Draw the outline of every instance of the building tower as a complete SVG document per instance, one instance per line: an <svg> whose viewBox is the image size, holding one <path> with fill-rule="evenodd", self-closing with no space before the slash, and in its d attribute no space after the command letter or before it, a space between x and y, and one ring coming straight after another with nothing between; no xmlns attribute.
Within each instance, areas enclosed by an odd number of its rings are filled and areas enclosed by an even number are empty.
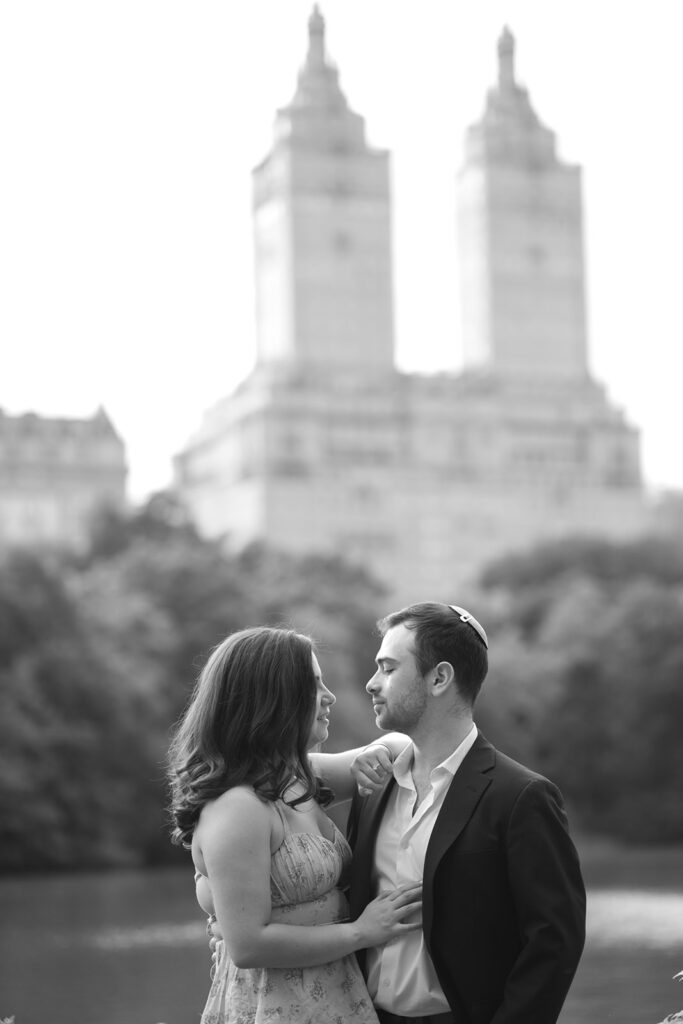
<svg viewBox="0 0 683 1024"><path fill-rule="evenodd" d="M338 73L325 52L325 22L316 4L309 20L308 51L292 101L276 113L273 149L253 172L258 362L306 366L390 368L393 360L393 331L390 210L388 152L371 148L365 140L364 118L351 111L339 85Z"/></svg>
<svg viewBox="0 0 683 1024"><path fill-rule="evenodd" d="M451 600L493 557L551 538L578 532L627 537L643 527L638 435L588 372L584 305L580 171L557 159L553 133L541 125L514 73L514 40L507 29L500 40L498 83L489 93L483 118L468 131L465 163L459 179L459 225L465 318L466 369L463 374L408 375L394 369L393 352L388 155L367 145L362 118L350 110L325 50L323 18L316 6L309 21L308 51L293 100L276 114L274 147L254 172L254 218L257 291L258 359L253 373L210 411L176 462L177 487L201 532L237 549L256 539L289 552L332 552L367 568L386 585L394 605L422 599Z"/></svg>
<svg viewBox="0 0 683 1024"><path fill-rule="evenodd" d="M325 22L316 4L309 19L307 52L292 101L276 113L273 148L253 172L257 337L257 362L254 371L232 394L208 411L199 430L176 460L177 487L202 532L210 536L223 535L234 548L256 539L294 551L340 551L363 562L369 550L380 552L390 528L372 526L369 513L376 484L366 484L393 445L391 405L397 373L394 367L389 154L366 143L364 119L350 109L325 48Z"/></svg>
<svg viewBox="0 0 683 1024"><path fill-rule="evenodd" d="M515 40L507 27L498 41L498 82L488 93L483 118L467 131L464 163L458 179L458 214L465 367L524 377L551 376L584 380L588 372L585 318L581 169L562 162L556 154L554 133L542 125L530 102L528 92L515 80Z"/></svg>

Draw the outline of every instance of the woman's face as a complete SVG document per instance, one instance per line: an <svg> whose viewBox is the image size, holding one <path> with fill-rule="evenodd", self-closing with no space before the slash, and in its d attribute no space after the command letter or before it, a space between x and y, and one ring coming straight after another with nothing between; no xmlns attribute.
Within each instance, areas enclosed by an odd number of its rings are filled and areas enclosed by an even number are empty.
<svg viewBox="0 0 683 1024"><path fill-rule="evenodd" d="M325 741L328 736L329 712L336 699L332 693L328 690L323 681L321 671L315 654L312 654L312 665L317 687L315 712L308 745L311 748Z"/></svg>

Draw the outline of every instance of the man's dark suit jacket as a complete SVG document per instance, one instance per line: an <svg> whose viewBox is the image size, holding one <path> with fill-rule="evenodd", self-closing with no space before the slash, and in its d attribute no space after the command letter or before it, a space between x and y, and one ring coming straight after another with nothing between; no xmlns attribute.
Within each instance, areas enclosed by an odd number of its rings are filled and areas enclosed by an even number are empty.
<svg viewBox="0 0 683 1024"><path fill-rule="evenodd" d="M423 933L440 982L457 1022L464 1024L555 1024L579 962L585 935L585 892L575 848L569 836L561 794L551 782L500 753L479 734L451 783L428 844L423 877ZM375 840L386 803L395 781L391 776L383 789L366 798L355 797L349 817L349 838L354 851L350 893L352 919L357 918L373 895L371 881Z"/></svg>

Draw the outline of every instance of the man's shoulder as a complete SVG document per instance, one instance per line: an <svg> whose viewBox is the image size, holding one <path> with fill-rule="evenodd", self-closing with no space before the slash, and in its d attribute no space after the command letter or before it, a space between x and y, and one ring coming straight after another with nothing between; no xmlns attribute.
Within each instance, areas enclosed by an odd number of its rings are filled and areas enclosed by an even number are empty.
<svg viewBox="0 0 683 1024"><path fill-rule="evenodd" d="M480 734L480 738L491 747L495 755L493 769L494 776L497 780L522 788L531 783L536 783L554 788L554 783L546 777L524 764L516 760L489 744Z"/></svg>
<svg viewBox="0 0 683 1024"><path fill-rule="evenodd" d="M528 766L516 760L496 748L496 761L495 768L500 772L525 781L550 781L545 777Z"/></svg>

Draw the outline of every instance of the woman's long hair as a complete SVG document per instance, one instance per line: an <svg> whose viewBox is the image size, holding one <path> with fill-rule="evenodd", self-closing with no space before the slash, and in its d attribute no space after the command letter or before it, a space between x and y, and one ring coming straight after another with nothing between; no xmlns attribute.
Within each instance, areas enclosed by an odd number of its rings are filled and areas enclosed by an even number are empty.
<svg viewBox="0 0 683 1024"><path fill-rule="evenodd" d="M263 800L281 799L295 780L303 784L305 793L290 802L293 806L312 797L325 805L332 797L313 775L306 753L314 717L317 687L312 665L313 644L310 638L289 629L258 627L231 634L213 651L199 677L190 702L175 731L169 753L169 774L171 786L172 841L188 846L203 806L233 786L247 783Z"/></svg>

